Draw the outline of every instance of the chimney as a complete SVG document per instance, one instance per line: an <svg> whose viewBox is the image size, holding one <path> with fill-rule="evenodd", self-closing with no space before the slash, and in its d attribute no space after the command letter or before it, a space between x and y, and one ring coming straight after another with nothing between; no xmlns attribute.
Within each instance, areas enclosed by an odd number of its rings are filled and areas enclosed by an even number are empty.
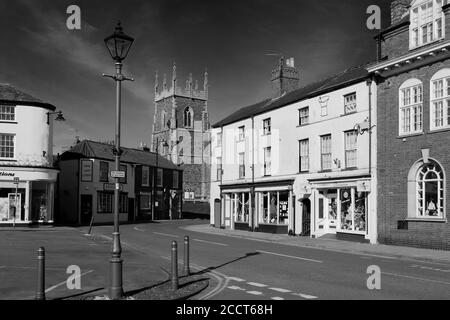
<svg viewBox="0 0 450 320"><path fill-rule="evenodd" d="M410 8L411 0L395 0L391 2L391 25L393 25L397 23L408 13Z"/></svg>
<svg viewBox="0 0 450 320"><path fill-rule="evenodd" d="M271 83L272 81L272 98L275 99L280 97L284 94L293 91L297 90L299 87L299 71L295 67L295 62L294 58L290 58L285 61L285 59L281 58L278 65L272 72Z"/></svg>

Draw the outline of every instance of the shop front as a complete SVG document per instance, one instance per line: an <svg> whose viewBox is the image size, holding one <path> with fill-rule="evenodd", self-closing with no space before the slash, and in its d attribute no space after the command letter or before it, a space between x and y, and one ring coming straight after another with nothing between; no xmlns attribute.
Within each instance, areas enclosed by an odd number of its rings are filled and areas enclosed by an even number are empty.
<svg viewBox="0 0 450 320"><path fill-rule="evenodd" d="M34 223L39 223L52 224L54 220L54 201L55 187L58 171L53 169L35 168L26 168L22 167L18 168L8 167L0 170L0 225L28 225Z"/></svg>

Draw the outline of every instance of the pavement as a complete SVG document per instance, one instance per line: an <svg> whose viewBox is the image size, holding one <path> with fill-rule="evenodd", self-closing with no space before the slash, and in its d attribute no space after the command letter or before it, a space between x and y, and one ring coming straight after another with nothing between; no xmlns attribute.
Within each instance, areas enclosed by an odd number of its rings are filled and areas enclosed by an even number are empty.
<svg viewBox="0 0 450 320"><path fill-rule="evenodd" d="M215 228L208 224L203 224L199 225L192 225L183 227L183 229L190 231L203 233L207 234L224 236L247 239L258 241L269 242L283 245L319 249L331 251L380 256L393 257L401 259L410 259L426 261L450 263L450 251L446 251L408 247L386 245L378 244L374 245L370 244L339 240L318 238L314 239L307 237L295 237L286 235L262 233L235 230L231 230Z"/></svg>

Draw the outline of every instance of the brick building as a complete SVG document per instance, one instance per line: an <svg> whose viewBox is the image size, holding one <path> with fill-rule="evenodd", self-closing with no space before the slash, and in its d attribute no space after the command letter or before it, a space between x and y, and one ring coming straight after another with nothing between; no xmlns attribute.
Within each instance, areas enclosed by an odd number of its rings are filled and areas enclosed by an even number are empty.
<svg viewBox="0 0 450 320"><path fill-rule="evenodd" d="M199 89L198 81L194 82L191 73L184 87L180 87L177 78L177 71L175 63L173 67L171 84L167 85L167 79L165 74L161 88L159 83L158 74L156 74L155 85L155 109L153 125L152 147L153 151L162 155L172 161L183 169L184 212L198 214L209 214L210 172L210 145L211 139L208 115L208 73L204 74L203 88Z"/></svg>
<svg viewBox="0 0 450 320"><path fill-rule="evenodd" d="M377 36L378 62L368 69L376 76L378 87L378 127L377 132L378 150L378 241L381 243L450 250L450 228L447 210L450 204L450 181L446 175L450 169L449 145L450 141L450 6L446 0L420 0L412 1L403 0L392 2L391 25Z"/></svg>

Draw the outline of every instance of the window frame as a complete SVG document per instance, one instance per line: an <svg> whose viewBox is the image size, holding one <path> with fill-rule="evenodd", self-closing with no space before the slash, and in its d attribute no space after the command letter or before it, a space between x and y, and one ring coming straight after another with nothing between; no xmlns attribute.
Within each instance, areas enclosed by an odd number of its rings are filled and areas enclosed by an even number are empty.
<svg viewBox="0 0 450 320"><path fill-rule="evenodd" d="M310 114L309 106L308 106L301 108L297 111L299 111L299 126L305 126L310 124L309 120ZM301 113L304 112L303 114Z"/></svg>
<svg viewBox="0 0 450 320"><path fill-rule="evenodd" d="M172 173L172 189L176 190L180 189L179 176L179 172L177 170L173 170Z"/></svg>
<svg viewBox="0 0 450 320"><path fill-rule="evenodd" d="M194 118L194 113L192 108L190 107L186 107L183 112L183 126L186 128L193 128Z"/></svg>
<svg viewBox="0 0 450 320"><path fill-rule="evenodd" d="M100 214L109 214L113 213L114 197L114 193L109 191L97 191L97 213ZM100 196L107 196L106 203L106 208L104 211L102 207L101 209L102 201L100 200Z"/></svg>
<svg viewBox="0 0 450 320"><path fill-rule="evenodd" d="M269 147L265 147L263 150L264 154L264 161L263 166L264 172L264 176L267 177L272 175L272 148L270 145Z"/></svg>
<svg viewBox="0 0 450 320"><path fill-rule="evenodd" d="M439 130L446 129L450 128L450 68L443 68L436 72L432 77L430 81L430 131L434 131ZM440 103L442 109L439 113L441 120L442 125L437 125L437 117L438 113L436 107ZM442 80L442 88L436 85Z"/></svg>
<svg viewBox="0 0 450 320"><path fill-rule="evenodd" d="M238 129L238 142L242 142L245 141L245 126L240 126Z"/></svg>
<svg viewBox="0 0 450 320"><path fill-rule="evenodd" d="M216 173L216 181L220 181L222 180L223 170L222 157L216 157L217 164ZM220 162L219 160L220 158Z"/></svg>
<svg viewBox="0 0 450 320"><path fill-rule="evenodd" d="M321 162L321 170L324 171L330 171L332 170L333 158L332 160L333 155L332 150L332 134L328 134L320 136L320 142ZM329 155L330 159L330 166L325 168L324 163L324 157ZM324 142L327 142L329 141L329 150L325 150L330 152L324 152L324 147L325 147ZM330 138L328 139L325 141L325 138Z"/></svg>
<svg viewBox="0 0 450 320"><path fill-rule="evenodd" d="M410 14L409 41L409 49L412 50L441 40L445 38L445 15L442 9L443 4L443 0L424 0L422 1L416 1L411 4Z"/></svg>
<svg viewBox="0 0 450 320"><path fill-rule="evenodd" d="M150 167L148 166L142 166L141 169L141 186L146 187L150 187ZM148 183L144 183L144 174L146 170L146 175L145 175L147 182Z"/></svg>
<svg viewBox="0 0 450 320"><path fill-rule="evenodd" d="M299 140L299 172L302 173L306 173L310 171L310 146L309 139L302 139L304 140ZM306 143L306 145L307 155L302 156L302 143ZM307 168L306 169L302 168L305 166L302 166L302 158L306 158L308 160L305 160L307 164Z"/></svg>
<svg viewBox="0 0 450 320"><path fill-rule="evenodd" d="M99 164L99 182L104 182L108 183L109 181L109 162L107 161L100 161ZM102 178L102 165L105 165L106 163L106 178L103 176Z"/></svg>
<svg viewBox="0 0 450 320"><path fill-rule="evenodd" d="M148 192L141 192L139 195L139 209L142 210L151 210L152 208L152 193ZM145 197L149 197L149 206L147 207L142 207L142 199L143 195Z"/></svg>
<svg viewBox="0 0 450 320"><path fill-rule="evenodd" d="M399 136L405 136L423 133L424 129L424 87L422 81L416 78L412 78L407 80L399 87L398 94L399 107L398 108ZM406 131L408 127L410 131Z"/></svg>
<svg viewBox="0 0 450 320"><path fill-rule="evenodd" d="M7 161L15 160L16 158L16 134L8 133L0 133L0 160ZM12 156L2 156L3 152L3 148L12 148ZM11 145L3 145L3 137L10 137L11 139L10 143L12 143L12 147ZM11 153L10 151L6 152L5 150L5 154L9 154Z"/></svg>
<svg viewBox="0 0 450 320"><path fill-rule="evenodd" d="M239 164L238 169L239 167L239 179L245 179L246 175L245 170L245 152L242 152L238 154L238 158Z"/></svg>
<svg viewBox="0 0 450 320"><path fill-rule="evenodd" d="M271 135L272 131L272 129L271 131L272 125L271 118L267 118L263 120L263 135L268 136L266 135Z"/></svg>
<svg viewBox="0 0 450 320"><path fill-rule="evenodd" d="M164 172L162 168L157 168L156 171L156 186L159 187L163 187L164 183L164 178L163 176ZM161 180L160 182L159 184L159 180Z"/></svg>
<svg viewBox="0 0 450 320"><path fill-rule="evenodd" d="M415 186L416 190L415 197L415 209L413 218L421 220L434 219L442 220L446 218L446 196L445 175L444 171L440 165L436 162L431 160L429 163L423 163L418 169L416 173ZM426 183L436 182L438 186L437 195L438 198L435 205L436 209L439 213L437 216L425 215L423 211L426 209ZM434 179L426 179L427 173L431 171L436 173L438 178ZM433 166L439 170L429 170L424 175L423 170L432 166ZM420 199L422 202L422 207L418 207ZM423 175L423 179L419 178L422 173ZM422 214L420 213L420 209L423 209ZM422 191L423 195L421 197L420 192ZM419 188L421 184L422 189ZM443 196L442 198L441 193Z"/></svg>
<svg viewBox="0 0 450 320"><path fill-rule="evenodd" d="M344 100L344 115L347 115L357 113L357 92L353 92L343 96ZM349 106L353 106L353 108L351 111L347 111L347 107ZM349 96L350 97L354 97L354 100L351 102L348 101Z"/></svg>
<svg viewBox="0 0 450 320"><path fill-rule="evenodd" d="M14 123L17 121L16 118L16 105L2 104L0 104L0 122L5 123ZM2 111L3 108L8 109L12 109L12 111L11 113L3 112ZM7 117L8 116L12 117L12 119L2 119L3 116Z"/></svg>
<svg viewBox="0 0 450 320"><path fill-rule="evenodd" d="M345 163L345 168L348 169L354 169L358 168L358 131L354 130L344 131L344 143ZM349 165L349 159L348 155L349 153L353 153L355 154L354 161L355 161L354 165ZM354 136L355 138L353 149L350 149L349 143L348 139L350 136Z"/></svg>

